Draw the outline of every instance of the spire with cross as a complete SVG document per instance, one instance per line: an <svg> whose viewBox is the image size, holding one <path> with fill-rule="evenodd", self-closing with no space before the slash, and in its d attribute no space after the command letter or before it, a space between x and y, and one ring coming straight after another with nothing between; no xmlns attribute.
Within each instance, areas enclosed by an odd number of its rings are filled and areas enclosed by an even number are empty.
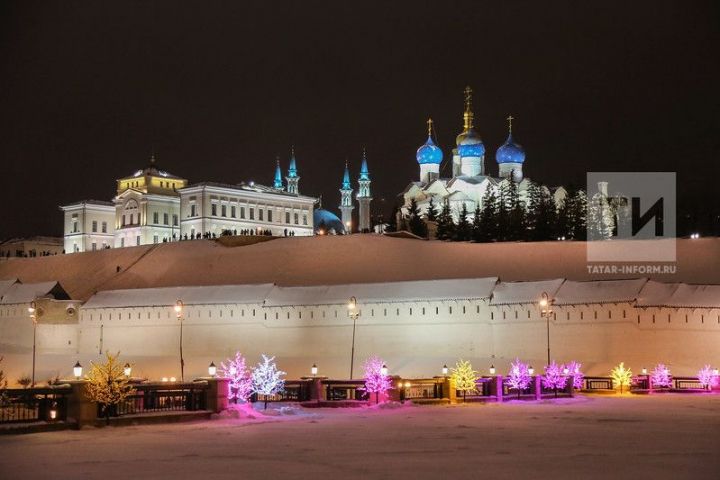
<svg viewBox="0 0 720 480"><path fill-rule="evenodd" d="M508 124L509 133L512 133L512 122L514 119L515 118L511 115L507 116Z"/></svg>

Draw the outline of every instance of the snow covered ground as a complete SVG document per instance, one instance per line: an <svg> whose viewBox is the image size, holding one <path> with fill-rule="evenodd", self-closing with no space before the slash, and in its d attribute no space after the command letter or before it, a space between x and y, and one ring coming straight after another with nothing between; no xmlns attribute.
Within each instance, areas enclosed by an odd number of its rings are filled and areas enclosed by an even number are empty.
<svg viewBox="0 0 720 480"><path fill-rule="evenodd" d="M716 479L720 477L720 395L688 395L671 394L648 396L590 396L533 403L513 402L502 404L388 408L336 409L286 409L283 415L243 411L236 415L223 415L218 420L187 424L94 429L0 438L0 478L47 479L103 479L150 478L154 479L215 478L249 479L306 478L340 479L561 478Z"/></svg>

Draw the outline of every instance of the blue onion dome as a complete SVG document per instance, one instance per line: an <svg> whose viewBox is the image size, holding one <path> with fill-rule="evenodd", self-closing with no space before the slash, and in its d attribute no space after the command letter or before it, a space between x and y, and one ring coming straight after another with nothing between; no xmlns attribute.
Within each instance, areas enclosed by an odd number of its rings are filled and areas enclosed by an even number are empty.
<svg viewBox="0 0 720 480"><path fill-rule="evenodd" d="M458 144L458 152L461 157L482 157L485 153L485 147L480 137L472 127L471 127L458 136L457 140Z"/></svg>
<svg viewBox="0 0 720 480"><path fill-rule="evenodd" d="M496 161L498 164L507 163L524 163L525 159L525 152L521 145L514 142L512 135L512 133L510 133L505 143L499 147L496 153Z"/></svg>
<svg viewBox="0 0 720 480"><path fill-rule="evenodd" d="M428 136L428 138L424 145L423 145L417 149L416 157L418 164L441 164L443 159L443 155L442 151L433 141L431 136Z"/></svg>
<svg viewBox="0 0 720 480"><path fill-rule="evenodd" d="M323 229L325 234L329 233L329 230L333 230L337 233L344 233L345 228L341 220L333 213L324 209L320 208L313 211L313 217L314 227L316 234L321 229Z"/></svg>

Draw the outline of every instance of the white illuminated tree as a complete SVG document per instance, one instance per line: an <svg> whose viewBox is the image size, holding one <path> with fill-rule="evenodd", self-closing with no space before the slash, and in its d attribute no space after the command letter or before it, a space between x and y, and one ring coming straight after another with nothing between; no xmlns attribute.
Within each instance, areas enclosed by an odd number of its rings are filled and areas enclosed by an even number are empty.
<svg viewBox="0 0 720 480"><path fill-rule="evenodd" d="M263 361L258 364L252 372L252 379L253 391L258 394L264 396L264 407L266 410L269 396L282 392L284 389L284 380L282 377L287 373L278 369L274 361L275 357L269 357L263 354Z"/></svg>

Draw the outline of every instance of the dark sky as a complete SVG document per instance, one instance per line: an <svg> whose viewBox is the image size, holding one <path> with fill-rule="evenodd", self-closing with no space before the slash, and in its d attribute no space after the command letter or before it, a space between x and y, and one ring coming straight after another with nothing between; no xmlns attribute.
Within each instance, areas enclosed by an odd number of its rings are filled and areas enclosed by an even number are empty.
<svg viewBox="0 0 720 480"><path fill-rule="evenodd" d="M513 114L516 140L526 148L525 175L547 184L583 183L586 171L678 171L681 208L693 208L701 200L716 210L720 120L719 80L720 14L717 2L541 2L535 1L337 2L165 2L144 0L116 2L4 2L0 8L0 158L2 162L2 206L0 210L0 237L63 233L59 204L87 198L111 200L116 179L144 166L153 148L161 167L191 180L234 183L245 179L270 184L277 154L286 166L291 143L296 146L302 193L324 196L324 206L337 209L343 164L347 156L356 176L362 147L366 145L376 200L385 197L387 206L418 173L414 150L425 141L426 116L432 115L446 158L462 123L462 91L466 84L475 88L475 124L487 147L486 166L495 175L494 151L506 137L506 116Z"/></svg>

